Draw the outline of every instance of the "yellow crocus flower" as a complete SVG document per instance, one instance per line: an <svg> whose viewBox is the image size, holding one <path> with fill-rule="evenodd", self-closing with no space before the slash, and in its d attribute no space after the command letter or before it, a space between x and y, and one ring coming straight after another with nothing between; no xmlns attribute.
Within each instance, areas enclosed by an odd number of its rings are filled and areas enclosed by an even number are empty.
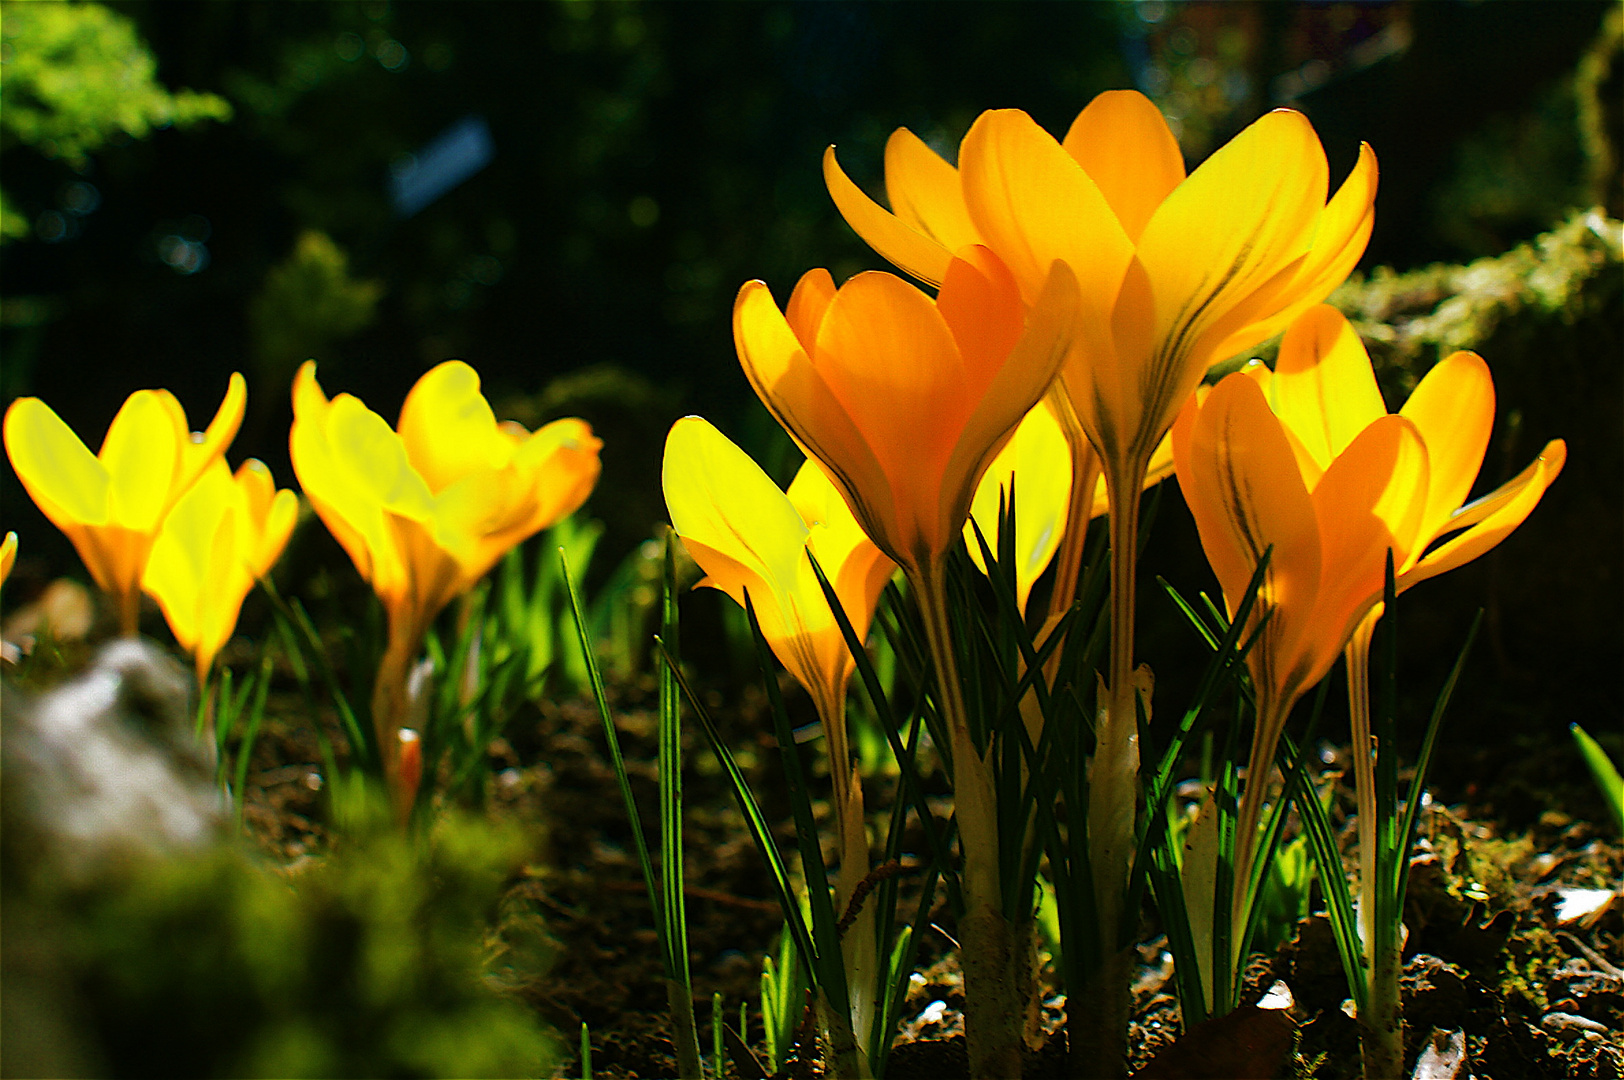
<svg viewBox="0 0 1624 1080"><path fill-rule="evenodd" d="M745 453L702 418L679 419L668 434L661 478L673 525L689 553L708 575L698 585L720 589L743 607L747 591L766 642L815 703L827 742L840 869L835 881L835 910L844 913L870 868L861 783L850 755L845 723L846 690L855 663L812 569L809 550L825 571L859 640L866 637L881 592L896 567L862 531L843 499L815 460L804 462L786 494ZM861 1057L876 1016L874 989L878 958L872 907L866 907L841 939L851 1003L850 1030L830 1033L837 1052Z"/></svg>
<svg viewBox="0 0 1624 1080"><path fill-rule="evenodd" d="M818 558L859 637L866 636L880 593L895 567L865 535L841 497L815 462L804 463L786 495L746 454L701 417L687 417L677 421L668 435L663 462L663 486L673 525L691 556L708 574L699 584L721 590L743 606L747 589L766 640L785 667L808 692L825 722L841 713L854 662L812 570L808 550Z"/></svg>
<svg viewBox="0 0 1624 1080"><path fill-rule="evenodd" d="M139 617L140 581L151 548L167 513L234 438L242 419L247 394L241 374L232 374L225 397L205 432L192 435L180 404L168 390L142 390L131 394L114 418L96 456L39 398L20 398L8 408L4 422L4 443L17 476L45 516L68 536L97 584L114 600L123 634L135 635Z"/></svg>
<svg viewBox="0 0 1624 1080"><path fill-rule="evenodd" d="M216 458L169 513L150 553L141 586L158 602L179 644L193 654L200 686L205 684L215 656L232 634L244 599L255 582L267 574L286 546L297 518L297 498L291 490L277 491L269 469L256 459L246 460L233 477L223 458Z"/></svg>
<svg viewBox="0 0 1624 1080"><path fill-rule="evenodd" d="M290 434L291 461L308 500L382 600L389 615L389 642L374 690L373 716L386 773L400 814L410 810L410 795L399 786L400 730L407 716L406 675L428 627L449 600L472 587L507 550L576 510L595 487L601 442L581 419L560 419L531 434L513 422L497 423L474 370L462 361L446 361L427 372L407 395L396 430L352 395L342 394L329 401L316 380L313 360L301 367L293 388L294 421Z"/></svg>

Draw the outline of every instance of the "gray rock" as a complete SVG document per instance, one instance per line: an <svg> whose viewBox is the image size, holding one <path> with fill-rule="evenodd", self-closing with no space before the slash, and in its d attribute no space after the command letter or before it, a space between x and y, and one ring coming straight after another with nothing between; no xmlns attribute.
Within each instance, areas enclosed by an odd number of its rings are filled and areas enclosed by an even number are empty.
<svg viewBox="0 0 1624 1080"><path fill-rule="evenodd" d="M3 813L9 864L28 867L28 873L53 872L68 882L90 880L112 865L140 854L198 848L219 838L226 818L223 795L214 783L214 748L194 736L193 679L181 665L153 643L126 638L103 647L84 671L41 695L8 686L0 698L0 757L3 761Z"/></svg>

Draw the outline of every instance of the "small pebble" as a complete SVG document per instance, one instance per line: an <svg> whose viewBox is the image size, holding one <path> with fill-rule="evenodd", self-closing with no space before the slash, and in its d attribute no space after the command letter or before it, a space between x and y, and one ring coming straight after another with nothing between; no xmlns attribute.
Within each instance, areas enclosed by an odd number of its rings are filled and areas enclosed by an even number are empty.
<svg viewBox="0 0 1624 1080"><path fill-rule="evenodd" d="M1564 1035L1571 1039L1578 1038L1586 1032L1606 1034L1609 1029L1604 1024L1586 1017L1569 1013L1551 1012L1542 1017L1540 1024L1541 1028L1550 1033Z"/></svg>

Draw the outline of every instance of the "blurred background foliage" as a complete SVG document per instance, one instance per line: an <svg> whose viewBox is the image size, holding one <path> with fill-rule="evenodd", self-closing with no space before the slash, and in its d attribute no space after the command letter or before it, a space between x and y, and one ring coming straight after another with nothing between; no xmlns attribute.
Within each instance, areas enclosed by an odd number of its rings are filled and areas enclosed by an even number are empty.
<svg viewBox="0 0 1624 1080"><path fill-rule="evenodd" d="M1448 348L1477 347L1496 371L1502 410L1482 489L1506 479L1551 436L1570 440L1569 469L1528 524L1490 557L1416 596L1405 677L1419 697L1432 694L1476 605L1488 602L1501 630L1459 709L1557 743L1568 720L1614 715L1624 644L1617 617L1624 532L1620 359L1620 36L1618 5L1602 1L1463 0L1006 3L935 9L892 3L390 3L385 0L188 4L0 4L5 100L0 130L8 241L0 255L0 397L39 394L93 444L130 389L165 385L196 415L213 409L232 369L249 376L251 416L230 457L261 456L287 485L288 374L312 355L330 392L353 391L390 419L418 375L449 356L473 363L501 413L532 425L568 413L587 417L605 439L603 484L586 511L607 523L596 567L605 574L660 521L658 452L671 419L701 411L787 480L794 457L739 375L729 330L732 296L744 280L763 277L783 299L805 269L827 265L838 279L882 264L839 219L822 186L818 155L833 142L853 179L877 192L886 136L905 124L949 157L980 110L1014 105L1058 133L1096 92L1138 86L1163 107L1193 164L1269 107L1298 107L1316 123L1338 183L1366 140L1383 163L1376 229L1359 281L1338 295L1368 335L1397 393ZM24 537L8 607L77 564L4 469L0 523ZM1170 491L1147 564L1187 588L1211 587L1188 518ZM1200 656L1172 620L1140 650L1161 673ZM283 574L341 556L318 530L305 529ZM1556 302L1536 279L1556 263L1571 267Z"/></svg>

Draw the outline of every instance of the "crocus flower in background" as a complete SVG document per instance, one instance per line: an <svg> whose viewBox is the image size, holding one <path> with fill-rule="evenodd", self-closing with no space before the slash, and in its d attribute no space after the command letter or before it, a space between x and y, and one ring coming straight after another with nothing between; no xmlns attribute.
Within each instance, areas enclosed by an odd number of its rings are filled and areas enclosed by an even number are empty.
<svg viewBox="0 0 1624 1080"><path fill-rule="evenodd" d="M409 713L406 677L430 623L450 600L473 586L507 550L576 510L593 490L600 470L600 442L581 419L560 419L531 434L513 422L497 423L473 369L461 361L447 361L430 370L416 383L403 405L397 432L355 397L344 393L329 401L317 383L313 360L300 369L293 388L294 421L289 438L294 470L314 509L382 600L389 616L389 641L374 688L373 720L385 773L399 815L408 813L415 794L402 786L400 731Z"/></svg>
<svg viewBox="0 0 1624 1080"><path fill-rule="evenodd" d="M297 498L291 490L277 491L268 468L255 459L246 460L233 477L223 458L215 458L199 479L170 511L152 548L141 585L159 604L179 644L193 654L200 687L205 685L216 654L233 633L242 603L254 583L267 574L284 550L297 518Z"/></svg>
<svg viewBox="0 0 1624 1080"><path fill-rule="evenodd" d="M880 594L896 567L866 536L816 460L804 462L786 494L745 453L702 418L678 419L667 437L661 478L673 525L688 552L708 575L698 584L719 589L743 606L747 591L766 642L814 701L827 741L840 868L835 885L835 911L847 912L870 866L860 779L850 754L845 723L845 692L855 663L813 570L807 551L818 559L859 639L866 637ZM877 1004L878 957L873 906L862 907L841 940L851 1006L850 1031L830 1034L838 1053L848 1041L853 1056L869 1045Z"/></svg>
<svg viewBox="0 0 1624 1080"><path fill-rule="evenodd" d="M4 538L0 543L0 585L4 584L14 564L18 543L16 532L7 532Z"/></svg>
<svg viewBox="0 0 1624 1080"><path fill-rule="evenodd" d="M1015 586L1018 605L1024 614L1030 592L1059 547L1071 493L1072 463L1060 421L1055 417L1054 406L1047 398L1031 409L985 472L974 494L969 520L963 528L968 552L978 567L987 572L974 530L978 528L988 547L997 555L1001 536L1000 507L1015 499Z"/></svg>
<svg viewBox="0 0 1624 1080"><path fill-rule="evenodd" d="M114 418L96 456L39 398L18 398L6 412L3 438L16 475L45 516L69 537L96 583L113 599L124 635L136 634L140 607L140 582L150 550L167 513L213 461L220 458L238 430L247 398L243 376L232 374L225 397L206 431L194 438L180 404L168 390L142 390L131 394Z"/></svg>

